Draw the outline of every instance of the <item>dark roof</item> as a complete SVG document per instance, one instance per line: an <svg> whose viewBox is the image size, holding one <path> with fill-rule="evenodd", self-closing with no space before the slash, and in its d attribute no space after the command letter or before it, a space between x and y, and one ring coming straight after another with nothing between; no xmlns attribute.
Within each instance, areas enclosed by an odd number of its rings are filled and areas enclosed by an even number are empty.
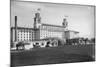
<svg viewBox="0 0 100 67"><path fill-rule="evenodd" d="M59 27L64 28L63 26L58 25L46 24L42 23L42 25L47 26Z"/></svg>
<svg viewBox="0 0 100 67"><path fill-rule="evenodd" d="M80 32L72 30L68 30L64 32L73 32L78 33Z"/></svg>
<svg viewBox="0 0 100 67"><path fill-rule="evenodd" d="M34 29L34 28L22 27L17 27L17 29L25 29L30 30L34 30ZM11 29L15 29L15 27L11 27ZM39 30L37 29L35 29L35 30Z"/></svg>

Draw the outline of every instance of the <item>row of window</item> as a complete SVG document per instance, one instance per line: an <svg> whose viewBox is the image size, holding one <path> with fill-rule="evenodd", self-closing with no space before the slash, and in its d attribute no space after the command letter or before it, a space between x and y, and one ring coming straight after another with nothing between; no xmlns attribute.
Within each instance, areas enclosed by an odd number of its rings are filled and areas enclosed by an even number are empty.
<svg viewBox="0 0 100 67"><path fill-rule="evenodd" d="M63 31L64 29L65 28L57 27L47 26L43 26L40 28L50 30L56 30Z"/></svg>
<svg viewBox="0 0 100 67"><path fill-rule="evenodd" d="M25 33L27 34L23 33L25 34L21 33L19 34L18 32L18 36L22 35L20 36L26 36L31 35L29 36L33 35L35 35L30 33L30 34Z"/></svg>
<svg viewBox="0 0 100 67"><path fill-rule="evenodd" d="M18 38L18 41L28 40L32 40L34 37L34 32L31 31L30 33L28 29L28 32L23 32L23 30L18 30L17 38L18 36L17 40ZM54 32L56 31L52 32L47 30L40 30L40 38L53 37L57 36L61 36L60 33L61 32Z"/></svg>
<svg viewBox="0 0 100 67"><path fill-rule="evenodd" d="M62 32L53 32L45 31L41 31L40 38L51 37L62 37Z"/></svg>
<svg viewBox="0 0 100 67"><path fill-rule="evenodd" d="M20 32L35 32L31 30L22 29L24 30L17 30Z"/></svg>
<svg viewBox="0 0 100 67"><path fill-rule="evenodd" d="M18 34L18 41L25 41L30 40L31 41L34 37L33 38L34 33L32 32L25 32L19 31Z"/></svg>

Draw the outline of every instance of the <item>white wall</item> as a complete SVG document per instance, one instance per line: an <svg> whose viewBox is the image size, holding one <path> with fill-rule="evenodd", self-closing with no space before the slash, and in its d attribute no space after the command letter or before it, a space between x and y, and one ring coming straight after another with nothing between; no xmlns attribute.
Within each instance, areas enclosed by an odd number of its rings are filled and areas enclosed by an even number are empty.
<svg viewBox="0 0 100 67"><path fill-rule="evenodd" d="M40 33L40 39L42 39L48 37L55 37L62 38L63 36L63 32L50 31L46 30L41 30Z"/></svg>

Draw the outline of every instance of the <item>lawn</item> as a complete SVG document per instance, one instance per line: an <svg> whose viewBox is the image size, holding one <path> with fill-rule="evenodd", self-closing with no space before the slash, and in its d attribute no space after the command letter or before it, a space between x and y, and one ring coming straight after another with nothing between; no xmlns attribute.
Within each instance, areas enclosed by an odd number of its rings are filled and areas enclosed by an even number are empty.
<svg viewBox="0 0 100 67"><path fill-rule="evenodd" d="M89 61L93 61L96 59L94 58L95 52L94 53L95 48L94 45L72 45L74 46L70 45L66 45L66 46L55 47L49 48L51 47L45 48L35 48L31 50L14 51L12 52L11 50L11 65L14 66L19 66L34 65L49 64L51 64L64 63L79 62Z"/></svg>

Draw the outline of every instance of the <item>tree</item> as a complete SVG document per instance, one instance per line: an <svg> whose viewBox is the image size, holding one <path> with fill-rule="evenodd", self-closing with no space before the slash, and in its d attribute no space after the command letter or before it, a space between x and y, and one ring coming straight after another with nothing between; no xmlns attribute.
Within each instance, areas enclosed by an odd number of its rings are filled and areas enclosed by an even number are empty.
<svg viewBox="0 0 100 67"><path fill-rule="evenodd" d="M94 43L95 43L95 38L91 38L91 42Z"/></svg>
<svg viewBox="0 0 100 67"><path fill-rule="evenodd" d="M87 44L87 43L89 39L87 38L84 39L85 44Z"/></svg>
<svg viewBox="0 0 100 67"><path fill-rule="evenodd" d="M18 50L20 46L21 47L24 49L24 42L18 42L20 43L16 44L17 51Z"/></svg>

